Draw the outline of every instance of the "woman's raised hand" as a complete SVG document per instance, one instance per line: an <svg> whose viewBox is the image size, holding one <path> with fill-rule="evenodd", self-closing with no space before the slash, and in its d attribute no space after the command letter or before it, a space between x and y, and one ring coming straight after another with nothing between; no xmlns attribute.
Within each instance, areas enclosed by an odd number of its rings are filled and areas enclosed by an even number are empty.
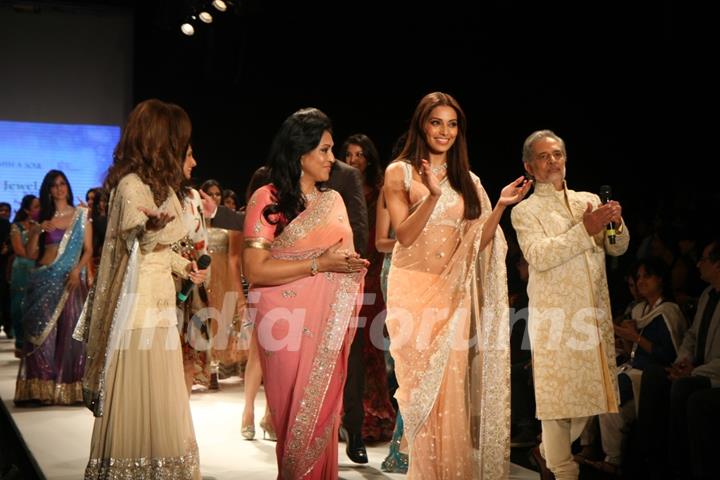
<svg viewBox="0 0 720 480"><path fill-rule="evenodd" d="M43 232L49 232L54 230L57 228L52 220L45 220L39 224L40 230Z"/></svg>
<svg viewBox="0 0 720 480"><path fill-rule="evenodd" d="M533 180L529 180L522 176L520 177L506 186L502 189L498 203L505 206L511 205L517 203L523 199L529 190Z"/></svg>
<svg viewBox="0 0 720 480"><path fill-rule="evenodd" d="M154 231L161 230L166 225L172 221L175 217L169 213L157 211L153 211L143 207L138 207L138 209L148 217L148 219L145 225L146 230L150 231Z"/></svg>
<svg viewBox="0 0 720 480"><path fill-rule="evenodd" d="M369 261L360 257L357 252L351 252L345 249L339 249L342 243L342 239L322 253L318 258L318 271L323 272L331 272L348 273L357 272L369 266Z"/></svg>
<svg viewBox="0 0 720 480"><path fill-rule="evenodd" d="M201 198L201 202L203 211L203 216L206 218L212 218L215 214L218 206L215 202L212 197L202 190L198 190Z"/></svg>
<svg viewBox="0 0 720 480"><path fill-rule="evenodd" d="M430 161L423 159L421 162L421 166L419 174L423 183L428 189L431 195L437 197L441 195L441 191L439 182L436 176L432 173L431 168Z"/></svg>

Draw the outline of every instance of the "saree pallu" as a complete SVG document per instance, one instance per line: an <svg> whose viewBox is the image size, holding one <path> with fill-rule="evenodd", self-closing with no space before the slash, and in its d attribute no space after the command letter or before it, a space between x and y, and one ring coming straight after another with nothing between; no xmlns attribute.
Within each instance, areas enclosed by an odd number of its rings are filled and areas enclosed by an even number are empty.
<svg viewBox="0 0 720 480"><path fill-rule="evenodd" d="M88 209L77 207L73 220L60 242L56 259L51 264L39 267L30 273L23 305L23 327L25 338L16 386L15 403L35 402L66 405L82 402L82 378L84 371L85 353L83 344L71 337L80 316L87 293L86 272L82 272L80 285L72 291L65 286L70 272L77 264L82 253Z"/></svg>
<svg viewBox="0 0 720 480"><path fill-rule="evenodd" d="M399 385L396 394L404 424L410 459L408 479L506 479L509 472L510 387L509 382L509 327L505 263L506 243L499 227L493 241L483 251L479 250L483 226L492 209L488 197L475 176L483 214L476 220L463 220L464 201L445 180L441 182L442 194L424 230L411 246L395 245L388 282L388 310L386 322L391 341L390 348Z"/></svg>
<svg viewBox="0 0 720 480"><path fill-rule="evenodd" d="M360 305L364 272L349 274L326 272L277 286L267 287L250 286L248 315L255 321L266 395L277 437L278 479L287 480L311 479L336 480L338 476L338 433L343 390L347 367L347 358L354 331L354 320ZM343 238L343 247L352 250L352 234L341 198L334 190L322 193L272 241L271 250L273 258L295 260L316 257ZM252 208L246 221L246 242L250 241L247 224L252 223Z"/></svg>

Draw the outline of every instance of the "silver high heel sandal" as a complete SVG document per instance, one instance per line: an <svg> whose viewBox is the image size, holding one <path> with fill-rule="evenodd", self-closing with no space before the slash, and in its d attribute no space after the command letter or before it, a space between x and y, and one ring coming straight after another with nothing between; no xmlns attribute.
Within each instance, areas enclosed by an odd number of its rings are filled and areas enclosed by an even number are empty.
<svg viewBox="0 0 720 480"><path fill-rule="evenodd" d="M253 422L248 425L244 425L241 429L241 433L242 437L246 440L254 440L255 436L255 427L254 422Z"/></svg>
<svg viewBox="0 0 720 480"><path fill-rule="evenodd" d="M277 441L276 432L275 434L274 428L271 421L265 421L268 419L264 418L260 421L260 426L263 431L263 439L265 440L267 435L267 440L273 441Z"/></svg>

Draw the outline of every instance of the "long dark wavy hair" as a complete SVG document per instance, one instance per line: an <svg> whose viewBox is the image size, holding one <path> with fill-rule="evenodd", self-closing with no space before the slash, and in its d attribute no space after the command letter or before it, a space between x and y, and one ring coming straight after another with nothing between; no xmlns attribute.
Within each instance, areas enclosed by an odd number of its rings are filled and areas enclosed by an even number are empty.
<svg viewBox="0 0 720 480"><path fill-rule="evenodd" d="M72 189L66 175L61 170L49 170L43 180L41 185L39 198L41 207L38 222L39 223L53 218L56 211L56 207L50 190L58 177L61 177L67 185L67 192L66 201L69 206L74 206Z"/></svg>
<svg viewBox="0 0 720 480"><path fill-rule="evenodd" d="M417 172L421 167L421 159L429 159L429 150L425 136L425 127L434 108L440 106L448 106L454 109L458 118L458 133L454 143L447 154L447 177L452 188L463 196L464 204L464 219L478 219L481 213L480 200L474 183L470 175L470 167L468 155L466 136L467 126L465 114L459 104L451 95L441 92L433 92L422 98L415 110L408 131L407 139L398 159L410 162Z"/></svg>
<svg viewBox="0 0 720 480"><path fill-rule="evenodd" d="M37 197L32 194L28 194L22 197L20 207L17 211L13 220L13 223L21 222L29 218L30 214L28 213L31 207L32 203Z"/></svg>
<svg viewBox="0 0 720 480"><path fill-rule="evenodd" d="M342 144L339 158L344 161L349 145L355 145L360 146L367 161L367 165L364 174L364 183L378 193L383 184L383 171L381 167L380 157L376 147L372 140L366 134L358 133L349 136Z"/></svg>
<svg viewBox="0 0 720 480"><path fill-rule="evenodd" d="M49 170L45 176L41 184L39 197L40 201L40 210L38 224L44 221L53 219L56 211L56 207L50 190L57 178L62 178L65 182L67 186L67 190L66 201L69 206L74 206L73 199L74 198L71 186L64 172L57 170ZM45 252L45 239L46 233L42 232L39 237L38 244L38 256L36 260L41 259Z"/></svg>
<svg viewBox="0 0 720 480"><path fill-rule="evenodd" d="M135 173L142 181L150 187L156 205L160 206L170 194L168 187L177 192L183 182L182 165L190 142L192 127L188 115L181 107L154 99L149 99L138 104L130 114L113 156L113 164L108 171L104 187L111 192L125 175Z"/></svg>
<svg viewBox="0 0 720 480"><path fill-rule="evenodd" d="M276 226L276 235L281 233L283 227L289 223L305 209L305 202L300 186L301 165L300 160L303 155L313 150L318 146L325 130L332 133L331 121L323 112L316 108L305 108L294 113L285 120L273 140L267 162L270 180L274 187L275 202L265 207L263 214L269 223Z"/></svg>

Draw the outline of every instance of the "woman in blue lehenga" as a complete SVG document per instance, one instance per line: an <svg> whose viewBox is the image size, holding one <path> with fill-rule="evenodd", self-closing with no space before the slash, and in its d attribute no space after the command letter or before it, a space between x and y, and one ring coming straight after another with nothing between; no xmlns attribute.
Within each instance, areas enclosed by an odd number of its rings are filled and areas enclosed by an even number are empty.
<svg viewBox="0 0 720 480"><path fill-rule="evenodd" d="M35 195L29 194L23 197L20 208L17 212L11 228L10 236L14 255L11 271L10 283L11 287L11 314L15 336L15 348L16 356L20 356L23 343L22 318L22 305L29 277L30 271L35 267L35 259L29 256L26 248L29 240L29 233L40 213L40 201Z"/></svg>
<svg viewBox="0 0 720 480"><path fill-rule="evenodd" d="M71 337L81 312L88 291L86 267L92 255L92 235L87 209L83 207L74 207L72 190L65 174L58 170L51 170L46 174L40 189L41 210L38 225L30 231L27 251L31 257L38 259L37 268L30 273L24 301L22 322L25 338L16 386L15 399L16 404L70 404L82 402L82 379L84 368L84 345Z"/></svg>

